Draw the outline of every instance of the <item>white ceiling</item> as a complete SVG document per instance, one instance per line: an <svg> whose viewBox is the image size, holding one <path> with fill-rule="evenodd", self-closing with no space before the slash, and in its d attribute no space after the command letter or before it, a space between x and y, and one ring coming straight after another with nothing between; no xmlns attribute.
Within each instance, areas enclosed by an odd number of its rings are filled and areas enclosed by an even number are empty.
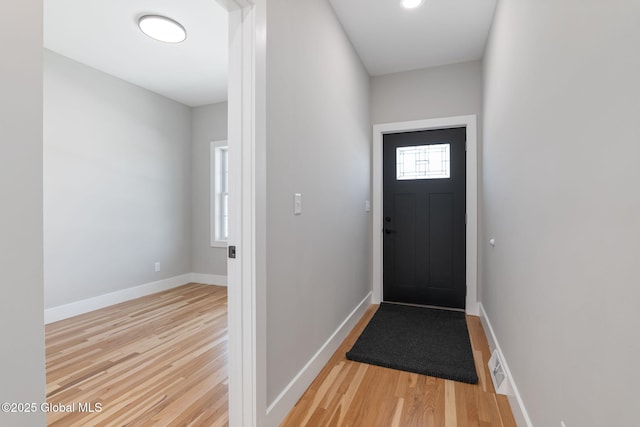
<svg viewBox="0 0 640 427"><path fill-rule="evenodd" d="M403 9L400 5L400 0L329 0L365 66L371 75L378 75L481 59L493 16L496 0L425 0L421 6L412 10Z"/></svg>
<svg viewBox="0 0 640 427"><path fill-rule="evenodd" d="M226 11L215 0L44 0L44 46L53 51L189 106L198 106L227 100L228 19ZM144 14L164 15L181 23L187 29L187 40L178 44L163 43L150 39L137 28L137 19Z"/></svg>
<svg viewBox="0 0 640 427"><path fill-rule="evenodd" d="M228 31L227 12L214 0L44 0L45 9L44 26L44 46L60 54L190 106L198 106L227 100L227 81ZM426 0L418 9L406 10L400 7L400 0L329 0L348 35L370 74L377 75L481 59L491 23L496 0ZM142 34L136 24L138 18L145 14L165 15L181 23L187 30L187 40L179 44L169 44L155 41Z"/></svg>

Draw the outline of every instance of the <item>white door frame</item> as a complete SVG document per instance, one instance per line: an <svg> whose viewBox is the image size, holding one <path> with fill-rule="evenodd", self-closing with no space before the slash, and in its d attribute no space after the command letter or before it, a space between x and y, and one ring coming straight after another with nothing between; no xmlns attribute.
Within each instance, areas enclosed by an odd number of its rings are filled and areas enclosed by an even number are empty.
<svg viewBox="0 0 640 427"><path fill-rule="evenodd" d="M466 284L467 288L466 303L466 313L474 315L479 315L479 308L477 298L477 244L478 240L477 169L477 120L475 115L461 116L382 124L373 125L373 163L372 167L373 177L373 222L372 303L377 304L382 301L383 255L382 245L383 189L382 175L383 161L383 151L382 147L383 135L387 134L458 127L466 127L467 133L466 168L466 208L467 212L466 233Z"/></svg>
<svg viewBox="0 0 640 427"><path fill-rule="evenodd" d="M266 300L263 289L265 249L264 234L266 219L264 208L265 181L264 122L265 115L264 100L264 32L258 31L265 26L264 0L216 0L229 10L228 130L229 164L229 229L228 246L236 246L236 259L228 259L228 326L229 348L228 356L229 392L229 425L233 427L255 427L263 424L266 417L266 367L265 322Z"/></svg>

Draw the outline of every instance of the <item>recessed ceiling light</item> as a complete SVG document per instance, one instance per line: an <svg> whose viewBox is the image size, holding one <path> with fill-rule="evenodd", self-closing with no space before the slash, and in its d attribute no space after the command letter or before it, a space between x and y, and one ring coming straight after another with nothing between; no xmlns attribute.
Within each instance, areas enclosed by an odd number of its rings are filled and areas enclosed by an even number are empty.
<svg viewBox="0 0 640 427"><path fill-rule="evenodd" d="M183 26L174 20L164 16L156 15L144 15L138 19L138 25L141 31L149 37L159 41L170 43L178 43L184 41L186 38L186 31Z"/></svg>
<svg viewBox="0 0 640 427"><path fill-rule="evenodd" d="M412 9L416 8L422 4L423 0L402 0L401 3L402 6L407 9Z"/></svg>

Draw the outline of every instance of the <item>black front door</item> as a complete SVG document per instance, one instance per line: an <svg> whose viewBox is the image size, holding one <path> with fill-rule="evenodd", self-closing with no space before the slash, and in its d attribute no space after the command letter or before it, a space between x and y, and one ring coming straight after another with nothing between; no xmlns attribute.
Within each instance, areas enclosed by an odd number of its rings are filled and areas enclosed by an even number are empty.
<svg viewBox="0 0 640 427"><path fill-rule="evenodd" d="M466 224L466 155L465 150L466 128L454 128L383 135L383 297L385 301L458 308L465 308L466 286Z"/></svg>

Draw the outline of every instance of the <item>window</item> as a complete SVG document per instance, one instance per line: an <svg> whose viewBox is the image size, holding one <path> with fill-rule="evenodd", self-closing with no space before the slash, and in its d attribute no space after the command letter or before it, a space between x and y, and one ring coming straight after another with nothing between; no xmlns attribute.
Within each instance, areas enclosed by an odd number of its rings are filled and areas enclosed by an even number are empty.
<svg viewBox="0 0 640 427"><path fill-rule="evenodd" d="M432 145L396 147L396 180L438 179L445 178L450 178L450 144L434 144Z"/></svg>
<svg viewBox="0 0 640 427"><path fill-rule="evenodd" d="M211 143L211 246L215 246L222 247L226 246L228 235L228 149L226 141L215 141Z"/></svg>

